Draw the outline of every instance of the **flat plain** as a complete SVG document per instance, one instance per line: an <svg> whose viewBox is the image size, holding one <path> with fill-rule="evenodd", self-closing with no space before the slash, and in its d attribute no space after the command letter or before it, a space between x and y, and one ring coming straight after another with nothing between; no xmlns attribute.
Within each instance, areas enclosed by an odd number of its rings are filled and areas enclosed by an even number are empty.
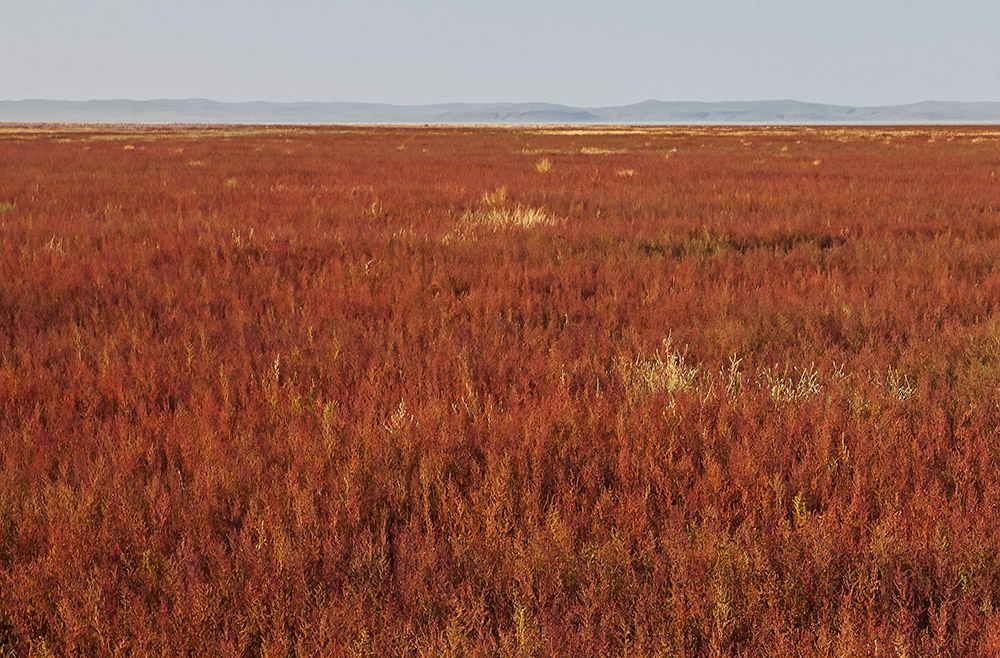
<svg viewBox="0 0 1000 658"><path fill-rule="evenodd" d="M1000 650L1000 150L1000 129L986 127L712 128L121 127L0 126L0 656L208 655L236 656L859 655L996 655Z"/></svg>

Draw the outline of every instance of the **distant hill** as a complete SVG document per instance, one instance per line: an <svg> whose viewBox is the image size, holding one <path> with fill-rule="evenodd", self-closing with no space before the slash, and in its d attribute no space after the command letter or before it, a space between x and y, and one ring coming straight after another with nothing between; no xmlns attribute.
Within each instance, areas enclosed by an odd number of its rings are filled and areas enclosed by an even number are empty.
<svg viewBox="0 0 1000 658"><path fill-rule="evenodd" d="M257 102L228 103L201 99L179 100L106 100L72 101L34 100L0 101L0 122L92 123L383 124L937 124L1000 123L1000 102L949 102L929 101L904 105L862 107L818 104L787 100L723 102L669 102L650 100L630 105L586 108L544 103L516 103L408 105L332 102L307 102L285 103Z"/></svg>

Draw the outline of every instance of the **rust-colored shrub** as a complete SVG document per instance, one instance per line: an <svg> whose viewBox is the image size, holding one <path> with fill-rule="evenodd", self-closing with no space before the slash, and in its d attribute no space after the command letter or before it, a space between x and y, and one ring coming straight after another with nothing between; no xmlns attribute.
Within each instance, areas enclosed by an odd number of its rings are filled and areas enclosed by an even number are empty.
<svg viewBox="0 0 1000 658"><path fill-rule="evenodd" d="M1000 648L1000 454L1000 152L995 128L616 128L602 129L332 128L128 128L0 126L0 655L466 656L585 655L994 655Z"/></svg>

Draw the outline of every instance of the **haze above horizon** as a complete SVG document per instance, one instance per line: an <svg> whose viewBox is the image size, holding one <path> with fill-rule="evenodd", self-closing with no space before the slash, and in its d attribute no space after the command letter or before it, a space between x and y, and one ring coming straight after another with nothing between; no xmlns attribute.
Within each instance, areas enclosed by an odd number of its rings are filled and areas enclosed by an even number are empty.
<svg viewBox="0 0 1000 658"><path fill-rule="evenodd" d="M397 6L385 0L349 1L330 6L317 0L290 0L280 6L258 0L205 3L183 0L170 3L99 0L76 7L52 0L12 5L0 27L0 59L19 64L0 68L0 99L209 98L222 101L348 101L402 104L539 101L590 107L622 105L646 99L712 101L779 99L858 106L901 104L927 100L1000 101L1000 49L993 33L1000 20L1000 5L982 0L964 0L946 5L925 0L827 3L775 0L739 3L714 0L698 3L635 1L610 6L594 1L535 4L522 0L487 7L453 0Z"/></svg>

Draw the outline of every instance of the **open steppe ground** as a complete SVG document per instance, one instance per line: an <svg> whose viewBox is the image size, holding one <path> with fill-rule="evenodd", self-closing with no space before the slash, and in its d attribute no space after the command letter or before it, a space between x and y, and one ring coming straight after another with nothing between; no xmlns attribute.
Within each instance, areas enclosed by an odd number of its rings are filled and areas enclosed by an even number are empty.
<svg viewBox="0 0 1000 658"><path fill-rule="evenodd" d="M420 656L677 655L878 656L997 655L1000 641L1000 130L988 128L144 128L0 126L0 656Z"/></svg>

